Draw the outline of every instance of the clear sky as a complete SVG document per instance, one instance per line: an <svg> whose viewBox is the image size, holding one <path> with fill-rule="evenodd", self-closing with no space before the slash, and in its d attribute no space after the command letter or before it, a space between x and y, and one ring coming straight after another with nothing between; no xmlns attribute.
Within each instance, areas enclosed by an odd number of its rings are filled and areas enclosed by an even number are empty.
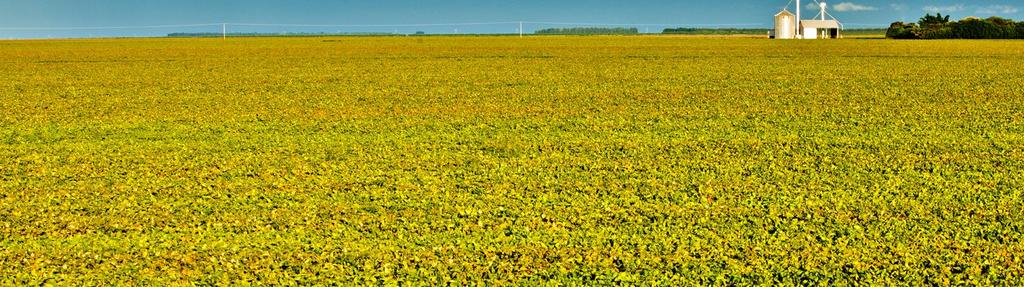
<svg viewBox="0 0 1024 287"><path fill-rule="evenodd" d="M119 36L152 36L175 32L220 32L220 26L182 27L115 28L110 27L219 23L362 25L393 25L483 22L552 22L630 24L668 24L691 27L769 27L774 14L790 0L685 1L677 0L616 1L608 0L290 0L0 0L0 38ZM894 21L913 21L927 13L942 12L957 18L968 16L986 17L995 15L1017 19L1024 18L1024 0L936 0L932 1L836 0L829 2L832 14L851 27L883 27ZM490 25L363 27L315 27L230 25L229 30L237 32L387 32L411 33L418 31L435 33L489 33L515 33L518 24L494 24ZM556 24L529 24L523 29L529 32L541 28L561 26ZM653 32L662 30L665 25L638 26ZM103 29L57 29L71 27L94 27L107 26ZM805 17L813 17L816 11L810 11ZM805 5L814 0L804 0Z"/></svg>

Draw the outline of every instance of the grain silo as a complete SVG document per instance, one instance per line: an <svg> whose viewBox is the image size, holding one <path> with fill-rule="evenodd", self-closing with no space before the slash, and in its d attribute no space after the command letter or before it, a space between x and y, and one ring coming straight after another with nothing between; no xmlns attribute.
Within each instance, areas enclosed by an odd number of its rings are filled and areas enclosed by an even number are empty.
<svg viewBox="0 0 1024 287"><path fill-rule="evenodd" d="M795 15L787 10L788 9L783 9L782 11L775 15L775 28L774 39L795 39L796 24Z"/></svg>

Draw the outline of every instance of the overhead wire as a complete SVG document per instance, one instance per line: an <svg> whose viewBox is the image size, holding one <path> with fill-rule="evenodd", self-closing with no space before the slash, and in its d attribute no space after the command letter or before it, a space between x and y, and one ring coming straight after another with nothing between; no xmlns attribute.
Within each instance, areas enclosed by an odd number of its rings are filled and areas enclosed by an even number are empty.
<svg viewBox="0 0 1024 287"><path fill-rule="evenodd" d="M218 26L225 24L223 23L207 23L203 24L186 24L164 25L153 25L131 26L81 26L59 27L0 27L0 30L17 31L49 30L51 31L72 30L107 30L130 29L145 29L168 28L182 28L195 27Z"/></svg>
<svg viewBox="0 0 1024 287"><path fill-rule="evenodd" d="M47 27L0 27L0 30L15 31L24 31L45 30L49 31L72 30L104 30L137 29L182 28L197 27L231 26L256 27L298 27L321 28L361 28L384 27L428 27L506 25L521 24L572 25L611 26L686 26L697 27L750 26L765 25L761 23L614 23L580 22L534 21L504 21L500 22L469 22L435 23L391 24L309 24L287 23L250 23L234 22L187 24L120 26L69 26Z"/></svg>

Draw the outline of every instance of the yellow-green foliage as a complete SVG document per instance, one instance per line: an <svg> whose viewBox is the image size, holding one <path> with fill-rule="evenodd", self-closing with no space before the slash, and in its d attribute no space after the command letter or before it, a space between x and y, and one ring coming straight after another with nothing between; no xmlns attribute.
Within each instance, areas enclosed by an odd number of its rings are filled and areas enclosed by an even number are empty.
<svg viewBox="0 0 1024 287"><path fill-rule="evenodd" d="M1019 285L1024 277L1024 41L784 41L656 37L311 38L0 41L0 275L3 285L182 284L230 283L453 284L533 285L553 281L567 284L728 285L964 284Z"/></svg>

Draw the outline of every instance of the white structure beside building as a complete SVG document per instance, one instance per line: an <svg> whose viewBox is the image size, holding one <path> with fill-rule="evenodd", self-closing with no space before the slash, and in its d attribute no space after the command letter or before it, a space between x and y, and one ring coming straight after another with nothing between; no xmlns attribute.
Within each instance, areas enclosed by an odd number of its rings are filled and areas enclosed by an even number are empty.
<svg viewBox="0 0 1024 287"><path fill-rule="evenodd" d="M812 19L807 20L801 19L801 7L800 0L796 0L796 14L790 13L787 7L775 15L774 20L775 26L773 38L778 39L837 39L842 37L841 32L844 26L837 19L827 12L827 4L819 1L820 13Z"/></svg>

